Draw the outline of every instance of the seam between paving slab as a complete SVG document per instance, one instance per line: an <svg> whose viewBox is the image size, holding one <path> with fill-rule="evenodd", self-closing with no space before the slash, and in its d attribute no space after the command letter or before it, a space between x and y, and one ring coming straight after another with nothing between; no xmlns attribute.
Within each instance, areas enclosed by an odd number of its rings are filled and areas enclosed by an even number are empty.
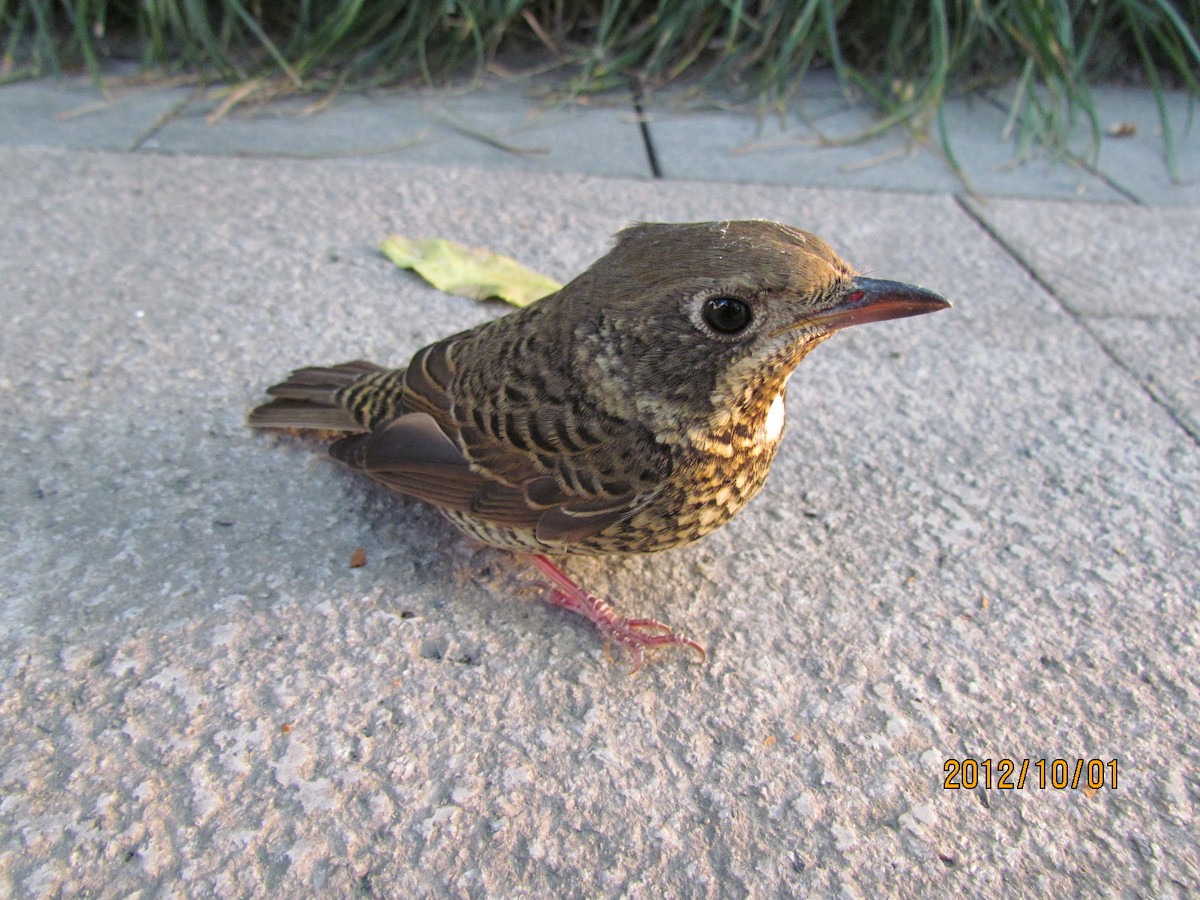
<svg viewBox="0 0 1200 900"><path fill-rule="evenodd" d="M651 173L652 180L662 180L663 176L647 119L643 107L643 99L640 89L635 89L631 96L634 109Z"/></svg>
<svg viewBox="0 0 1200 900"><path fill-rule="evenodd" d="M1122 185L1105 172L1073 152L1067 152L1064 156L1076 165L1095 176L1116 192L1132 203L1139 206L1147 206L1146 202L1139 196Z"/></svg>
<svg viewBox="0 0 1200 900"><path fill-rule="evenodd" d="M1006 253L1022 268L1039 287L1049 295L1068 317L1074 321L1115 365L1131 377L1142 389L1155 405L1161 408L1180 429L1200 447L1200 434L1192 428L1154 388L1152 384L1141 377L1113 352L1089 325L1086 317L1079 314L1063 301L1056 291L1022 255L960 194L955 194L953 198L959 207Z"/></svg>

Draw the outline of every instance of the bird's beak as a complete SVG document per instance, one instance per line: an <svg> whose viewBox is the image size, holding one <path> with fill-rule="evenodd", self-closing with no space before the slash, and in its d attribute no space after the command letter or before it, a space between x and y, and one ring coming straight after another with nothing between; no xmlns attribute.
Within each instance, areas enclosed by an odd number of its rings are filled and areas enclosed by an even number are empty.
<svg viewBox="0 0 1200 900"><path fill-rule="evenodd" d="M854 325L919 315L949 308L952 304L937 293L905 283L861 277L855 277L851 289L834 305L825 310L806 317L805 324L819 324L832 331Z"/></svg>

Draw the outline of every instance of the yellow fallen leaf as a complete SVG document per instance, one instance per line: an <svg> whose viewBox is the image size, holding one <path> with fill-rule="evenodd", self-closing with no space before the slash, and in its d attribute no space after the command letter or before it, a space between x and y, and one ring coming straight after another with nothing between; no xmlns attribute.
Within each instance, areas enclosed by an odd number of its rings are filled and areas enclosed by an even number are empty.
<svg viewBox="0 0 1200 900"><path fill-rule="evenodd" d="M480 249L466 247L441 238L414 239L392 234L381 243L380 250L397 266L414 270L432 284L443 291L476 300L498 297L516 306L526 306L558 290L563 285L521 265L511 258Z"/></svg>

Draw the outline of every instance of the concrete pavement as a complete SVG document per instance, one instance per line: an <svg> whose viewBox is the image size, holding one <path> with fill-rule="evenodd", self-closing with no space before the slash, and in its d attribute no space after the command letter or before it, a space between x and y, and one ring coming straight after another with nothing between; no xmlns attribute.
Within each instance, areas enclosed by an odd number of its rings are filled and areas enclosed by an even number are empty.
<svg viewBox="0 0 1200 900"><path fill-rule="evenodd" d="M755 169L689 170L662 137L657 180L628 109L568 110L539 133L525 111L503 126L501 101L429 100L407 120L366 97L319 116L200 123L203 97L146 91L59 121L38 111L81 109L88 92L42 83L0 88L2 387L0 661L0 883L15 896L92 893L644 896L1126 894L1165 896L1200 892L1196 587L1200 573L1200 385L1197 381L1200 218L1192 185L1175 190L1148 168L1138 177L1069 165L995 177L978 197L903 153L876 185L802 142L719 156L744 142L744 121L712 119L699 167L798 153L777 172L824 172L825 183ZM499 251L564 281L606 250L612 232L633 220L774 218L817 231L867 273L930 285L956 301L953 312L850 330L816 351L791 382L788 431L766 491L731 525L692 547L648 557L569 562L568 570L625 611L662 617L709 647L707 665L663 653L630 679L582 625L521 589L525 573L502 554L475 548L432 510L363 483L300 440L248 432L242 420L265 386L295 365L363 357L398 365L424 343L505 310L443 295L390 265L374 248L388 232L446 236ZM948 760L1031 760L1023 788L946 789ZM1037 785L1041 760L1100 761L1117 787ZM530 152L512 153L470 136L489 107L491 133ZM588 171L589 149L611 169Z"/></svg>

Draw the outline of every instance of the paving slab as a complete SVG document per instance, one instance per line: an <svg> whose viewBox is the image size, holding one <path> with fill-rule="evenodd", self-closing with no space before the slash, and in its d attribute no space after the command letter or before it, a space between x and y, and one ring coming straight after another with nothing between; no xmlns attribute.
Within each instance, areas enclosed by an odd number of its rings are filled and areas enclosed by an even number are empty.
<svg viewBox="0 0 1200 900"><path fill-rule="evenodd" d="M985 195L1050 197L1111 201L1125 199L1099 177L1067 159L1052 159L1043 154L1020 160L1016 140L1005 136L1005 116L994 104L981 100L950 100L945 104L944 118L951 158L962 168L963 180L956 175L935 128L923 141L896 127L870 140L845 144L874 127L878 116L865 104L849 104L843 95L827 91L799 98L786 116L761 116L734 110L672 109L671 94L664 94L647 110L649 134L664 177L759 183L774 183L927 193L949 193L966 188Z"/></svg>
<svg viewBox="0 0 1200 900"><path fill-rule="evenodd" d="M461 89L390 91L338 96L325 106L323 98L292 98L261 105L246 104L227 115L214 116L223 98L216 90L183 110L142 145L142 149L179 153L320 158L343 157L381 157L398 162L471 165L529 171L584 171L601 176L650 177L651 170L630 96L613 96L589 106L538 101L519 85L490 82Z"/></svg>
<svg viewBox="0 0 1200 900"><path fill-rule="evenodd" d="M943 113L950 154L962 169L965 187L973 194L987 196L1093 201L1098 202L1121 202L1126 199L1108 183L1069 157L1057 157L1041 149L1021 150L1017 137L1007 133L1007 116L982 98L947 99ZM937 132L931 132L931 139L938 140Z"/></svg>
<svg viewBox="0 0 1200 900"><path fill-rule="evenodd" d="M1197 251L1200 247L1200 213L1193 209L1156 209L1125 205L1080 206L1075 204L990 198L985 201L966 201L1010 247L1044 279L1073 311L1083 316L1152 316L1193 319L1200 317L1200 281L1197 277Z"/></svg>
<svg viewBox="0 0 1200 900"><path fill-rule="evenodd" d="M1148 390L1200 435L1194 424L1200 419L1195 331L1200 318L1200 210L1193 208L1153 208L1107 205L1085 207L1062 203L991 199L969 202L972 209L1049 285L1064 305L1083 320L1108 350L1137 373Z"/></svg>
<svg viewBox="0 0 1200 900"><path fill-rule="evenodd" d="M91 154L0 148L0 170L14 214L1 218L0 309L7 323L0 343L0 497L7 513L0 537L0 774L0 881L14 894L149 892L428 895L578 895L970 894L1194 893L1200 890L1194 795L1200 691L1196 673L1200 449L1179 425L953 198L834 190L622 180L377 163ZM662 654L631 678L570 615L539 605L505 555L475 549L434 512L360 481L299 439L248 432L242 420L265 386L295 365L362 357L399 364L425 342L503 311L441 294L391 267L374 248L387 232L445 235L510 254L561 279L584 267L627 222L751 216L784 220L818 231L867 272L936 286L958 304L947 313L849 331L820 348L791 382L788 433L766 491L731 525L695 546L649 557L569 562L568 570L626 611L661 616L708 645L706 665ZM945 789L947 760L1034 759L1024 789ZM1037 759L1117 761L1116 789L1037 788Z"/></svg>
<svg viewBox="0 0 1200 900"><path fill-rule="evenodd" d="M186 103L193 93L192 89L183 87L123 86L111 83L103 91L86 78L76 77L59 80L45 79L0 85L0 143L8 145L32 145L92 149L131 150L159 120Z"/></svg>
<svg viewBox="0 0 1200 900"><path fill-rule="evenodd" d="M1200 206L1200 125L1196 124L1195 100L1182 91L1164 91L1163 103L1173 136L1176 170L1174 177L1166 161L1162 124L1157 101L1152 91L1136 87L1097 86L1091 91L1101 135L1097 145L1086 118L1079 117L1067 141L1074 153L1138 203L1154 206ZM1007 106L1012 95L1011 88L997 93L997 103Z"/></svg>
<svg viewBox="0 0 1200 900"><path fill-rule="evenodd" d="M1150 90L1100 86L1094 92L1097 111L1106 136L1101 142L1096 167L1111 180L1148 205L1165 206L1200 206L1200 125L1196 121L1196 100L1179 91L1166 92L1164 105L1173 135L1177 172L1173 178L1165 160L1162 123L1155 98ZM1132 124L1137 131L1124 137L1117 136L1125 133Z"/></svg>
<svg viewBox="0 0 1200 900"><path fill-rule="evenodd" d="M649 134L663 177L668 179L831 186L926 192L952 191L957 181L944 163L912 141L891 132L868 142L845 147L822 147L822 138L836 139L870 127L873 118L865 109L838 108L833 114L805 113L812 125L795 118L763 117L744 112L700 110L674 111L668 108L651 108L646 111Z"/></svg>

